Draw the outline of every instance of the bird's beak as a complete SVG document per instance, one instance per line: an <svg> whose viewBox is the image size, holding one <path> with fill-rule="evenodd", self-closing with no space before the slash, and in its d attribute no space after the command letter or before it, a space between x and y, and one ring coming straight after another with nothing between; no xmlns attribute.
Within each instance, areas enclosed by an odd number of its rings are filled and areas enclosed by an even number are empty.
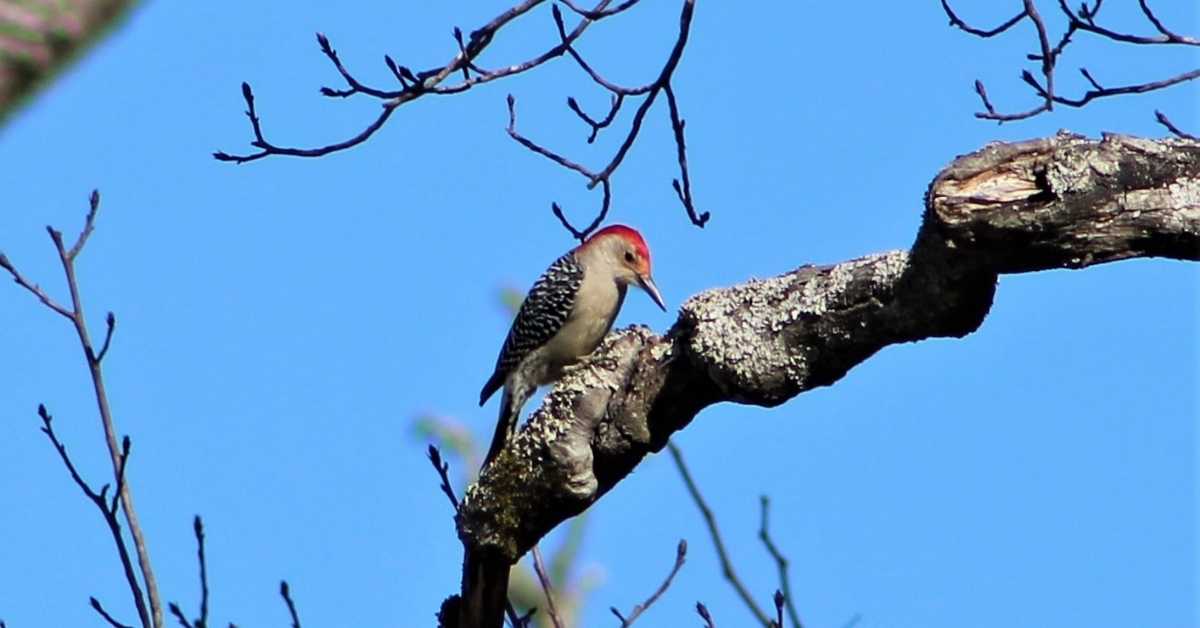
<svg viewBox="0 0 1200 628"><path fill-rule="evenodd" d="M659 291L651 276L649 274L638 276L638 281L640 286L664 312L668 310Z"/></svg>

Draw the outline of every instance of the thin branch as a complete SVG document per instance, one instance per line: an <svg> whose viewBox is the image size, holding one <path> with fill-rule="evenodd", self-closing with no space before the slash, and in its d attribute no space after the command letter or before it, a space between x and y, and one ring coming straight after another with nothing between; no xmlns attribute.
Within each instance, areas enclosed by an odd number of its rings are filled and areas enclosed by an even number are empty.
<svg viewBox="0 0 1200 628"><path fill-rule="evenodd" d="M45 433L67 469L72 479L85 495L100 511L114 541L127 583L134 600L143 628L153 626L133 565L131 557L122 534L116 508L110 510L105 495L108 489L107 485L98 493L82 478L66 450L65 446L58 438L53 428L53 418L43 404L39 404L37 411L43 423L41 430ZM92 598L92 606L108 620L109 617L100 606L98 601Z"/></svg>
<svg viewBox="0 0 1200 628"><path fill-rule="evenodd" d="M194 519L194 531L198 548L197 552L200 576L201 594L200 616L197 621L199 628L206 628L208 624L208 615L209 589L208 584L204 542L205 538L202 519L198 514Z"/></svg>
<svg viewBox="0 0 1200 628"><path fill-rule="evenodd" d="M769 514L769 498L765 495L760 497L761 515L759 537L776 563L783 596L786 602L789 618L794 628L804 628L794 604L794 598L791 590L787 559L775 544L770 536L768 528ZM780 596L777 592L777 601Z"/></svg>
<svg viewBox="0 0 1200 628"><path fill-rule="evenodd" d="M555 628L563 628L563 624L557 610L554 600L553 588L547 574L541 553L539 547L535 545L532 551L535 572L540 582L546 599L549 617L552 623Z"/></svg>
<svg viewBox="0 0 1200 628"><path fill-rule="evenodd" d="M4 254L0 251L0 268L7 270L17 284L28 291L36 297L47 307L59 314L69 319L73 316L71 312L55 301L37 285L31 283L15 268Z"/></svg>
<svg viewBox="0 0 1200 628"><path fill-rule="evenodd" d="M100 201L99 192L94 190L89 197L89 206L84 225L75 241L69 248L65 245L62 233L50 226L46 227L62 266L71 300L71 310L58 304L33 284L24 279L7 258L0 254L0 266L8 270L18 284L35 294L44 305L71 321L86 359L116 484L114 500L110 507L106 502L107 486L98 494L82 482L66 454L65 449L53 433L49 415L43 406L38 406L44 425L43 430L51 439L72 476L90 499L100 508L113 535L144 627L162 628L163 612L145 540L132 503L132 496L125 478L125 464L130 449L127 437L123 448L119 443L104 384L101 360L108 350L116 319L109 313L105 344L98 355L95 350L88 331L74 263L93 232ZM118 521L117 497L129 528L146 592L145 601L137 579L128 564L129 559Z"/></svg>
<svg viewBox="0 0 1200 628"><path fill-rule="evenodd" d="M694 207L687 165L684 127L670 82L688 41L695 0L684 0L680 15L679 31L675 44L657 77L650 83L637 87L624 87L604 78L572 46L560 11L556 5L552 11L561 46L595 82L613 95L612 107L604 120L598 122L583 112L574 98L568 98L567 105L574 113L593 128L587 142L592 143L600 129L608 126L613 120L625 97L644 96L633 117L629 130L613 156L602 169L595 171L529 139L515 130L515 99L510 95L508 99L509 123L507 129L510 136L524 147L551 160L564 168L577 172L588 179L587 187L591 189L600 184L611 185L611 177L623 161L639 135L646 116L660 92L665 92L669 101L671 121L676 143L682 179L673 180L673 186L691 221L696 226L703 227L709 218L708 212L698 213ZM552 205L552 210L574 238L582 240L595 228L599 226L607 213L610 190L606 189L605 201L600 212L587 229L579 230L568 224L556 202Z"/></svg>
<svg viewBox="0 0 1200 628"><path fill-rule="evenodd" d="M592 144L596 139L600 130L608 127L614 120L624 100L624 95L620 94L613 94L609 111L603 119L597 121L584 112L574 97L568 97L567 102L569 108L582 120L591 127L592 130L586 142Z"/></svg>
<svg viewBox="0 0 1200 628"><path fill-rule="evenodd" d="M784 595L780 590L776 590L773 597L773 601L776 611L776 618L773 623L776 628L783 628L784 624L783 619L783 615L786 599Z"/></svg>
<svg viewBox="0 0 1200 628"><path fill-rule="evenodd" d="M611 204L611 185L608 179L601 181L602 195L602 199L601 208L592 221L585 229L579 230L572 226L566 217L562 209L556 202L552 202L552 212L573 237L582 242L586 240L588 235L592 232L601 224L608 214Z"/></svg>
<svg viewBox="0 0 1200 628"><path fill-rule="evenodd" d="M91 606L108 624L114 628L133 628L118 621L107 612L97 598L90 596L89 601ZM0 622L0 628L3 628L3 622Z"/></svg>
<svg viewBox="0 0 1200 628"><path fill-rule="evenodd" d="M96 358L96 362L102 362L107 353L108 352L116 324L115 315L110 310L106 317L106 332L104 341L101 349Z"/></svg>
<svg viewBox="0 0 1200 628"><path fill-rule="evenodd" d="M672 568L664 581L654 593L642 603L634 606L627 617L622 615L615 607L610 607L610 611L621 621L621 628L626 628L631 625L651 606L663 595L670 586L674 578L682 567L686 559L687 547L686 540L680 540L677 546L676 558Z"/></svg>
<svg viewBox="0 0 1200 628"><path fill-rule="evenodd" d="M596 20L611 16L622 12L636 5L641 0L628 0L611 9L601 10L590 10L584 9L571 0L559 0L570 9L581 16L589 20Z"/></svg>
<svg viewBox="0 0 1200 628"><path fill-rule="evenodd" d="M716 628L710 613L705 605L700 602L696 602L696 608L697 612L701 618L705 621L706 628Z"/></svg>
<svg viewBox="0 0 1200 628"><path fill-rule="evenodd" d="M168 610L176 619L182 628L196 628L186 617L180 607L176 603L172 602L168 604Z"/></svg>
<svg viewBox="0 0 1200 628"><path fill-rule="evenodd" d="M108 507L111 514L115 517L118 511L119 497L124 487L127 466L131 451L131 440L127 434L122 440L122 450L120 456L120 462L116 477L116 488Z"/></svg>
<svg viewBox="0 0 1200 628"><path fill-rule="evenodd" d="M76 241L66 254L67 259L73 262L82 250L88 239L94 230L94 223L100 200L99 191L94 189L89 197L89 210L85 218L85 223Z"/></svg>
<svg viewBox="0 0 1200 628"><path fill-rule="evenodd" d="M724 577L729 581L747 607L763 626L770 626L771 620L764 610L757 604L747 588L737 575L730 559L716 522L714 514L701 494L683 458L681 450L672 442L668 442L668 449L694 502L700 510L710 533L721 564Z"/></svg>
<svg viewBox="0 0 1200 628"><path fill-rule="evenodd" d="M1175 125L1172 122L1167 116L1160 111L1156 110L1155 112L1156 120L1165 127L1173 134L1183 139L1188 139L1194 141L1200 141L1200 138L1194 135L1184 132Z"/></svg>
<svg viewBox="0 0 1200 628"><path fill-rule="evenodd" d="M1039 53L1027 55L1029 59L1041 63L1042 82L1037 81L1027 70L1021 74L1022 80L1031 86L1042 103L1027 110L1013 113L999 113L989 99L981 81L975 81L975 88L985 110L975 113L976 118L1006 122L1029 118L1052 110L1056 103L1079 108L1097 98L1159 90L1200 77L1200 70L1182 73L1166 79L1113 88L1103 88L1085 68L1080 70L1093 89L1077 98L1064 97L1056 92L1054 80L1057 60L1077 32L1086 32L1115 42L1146 45L1165 44L1200 46L1200 39L1181 35L1167 28L1152 11L1147 0L1138 0L1142 11L1160 35L1148 37L1119 32L1097 25L1096 18L1103 0L1097 0L1090 8L1086 2L1081 5L1078 13L1072 11L1066 0L1058 0L1058 7L1067 19L1067 26L1056 45L1050 46L1046 28L1033 0L1022 0L1022 11L996 28L986 29L971 27L952 10L947 0L941 0L942 6L952 25L970 34L983 38L991 37L1005 31L1026 18L1033 24L1037 33Z"/></svg>
<svg viewBox="0 0 1200 628"><path fill-rule="evenodd" d="M398 91L371 87L356 79L343 64L325 35L318 33L318 43L322 52L333 64L349 88L341 90L323 87L320 92L327 97L346 97L362 94L383 100L383 109L377 118L361 131L349 139L314 148L287 147L268 142L263 135L260 122L254 109L251 89L247 83L242 84L243 97L246 101L254 137L250 144L259 151L237 155L218 150L212 154L215 159L240 164L273 155L316 157L347 149L364 142L383 126L396 108L429 94L449 95L464 92L478 85L528 71L562 55L567 48L561 43L530 59L492 71L481 70L473 63L504 26L541 4L545 0L525 0L506 10L469 35L465 44L457 36L458 50L454 57L443 66L414 74L403 66L398 66L389 56L385 56L385 63L402 86ZM604 13L612 0L601 0L591 11L599 17L583 21L568 36L572 43L596 20L618 12ZM464 78L460 83L446 86L441 85L447 78L459 71L464 71ZM468 68L476 71L477 75L472 77L465 72Z"/></svg>
<svg viewBox="0 0 1200 628"><path fill-rule="evenodd" d="M680 116L673 88L669 84L664 87L664 92L667 97L672 125L677 147L677 157L680 167L681 179L673 179L672 184L677 196L687 212L690 219L696 226L702 227L709 221L710 213L706 211L698 214L693 204L684 135L685 122Z"/></svg>
<svg viewBox="0 0 1200 628"><path fill-rule="evenodd" d="M441 481L440 487L442 491L448 498L456 513L459 509L459 502L454 492L449 479L449 464L442 459L439 449L434 445L430 444L428 448L428 457L440 477Z"/></svg>
<svg viewBox="0 0 1200 628"><path fill-rule="evenodd" d="M282 580L280 586L280 594L284 600L288 610L292 624L292 628L301 628L300 621L292 598L291 598L289 585L286 580Z"/></svg>
<svg viewBox="0 0 1200 628"><path fill-rule="evenodd" d="M993 29L981 29L972 27L962 20L952 9L947 0L941 0L942 6L950 21L950 25L958 28L970 34L980 37L989 38L1002 33L1006 31L1026 17L1026 13L1024 9L1016 15Z"/></svg>
<svg viewBox="0 0 1200 628"><path fill-rule="evenodd" d="M1058 4L1060 9L1069 20L1072 27L1098 35L1105 38L1120 42L1141 45L1177 45L1200 46L1200 40L1190 37L1180 36L1166 29L1151 11L1144 0L1138 0L1143 12L1161 35L1148 37L1119 32L1096 25L1092 19L1082 19L1072 12L1066 0L1059 0Z"/></svg>

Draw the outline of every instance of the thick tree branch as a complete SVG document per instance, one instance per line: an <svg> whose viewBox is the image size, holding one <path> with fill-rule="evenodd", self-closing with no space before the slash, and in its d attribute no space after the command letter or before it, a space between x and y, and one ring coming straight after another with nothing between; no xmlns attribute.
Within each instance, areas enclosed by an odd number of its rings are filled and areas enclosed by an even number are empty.
<svg viewBox="0 0 1200 628"><path fill-rule="evenodd" d="M996 144L957 159L933 180L926 196L924 222L910 250L876 254L830 266L804 266L779 276L701 293L687 300L670 332L660 336L641 326L611 334L590 358L561 379L523 429L465 492L457 522L469 561L479 572L464 581L464 599L472 593L469 589L501 575L554 526L586 509L628 475L647 454L659 451L706 406L723 401L774 407L811 388L830 385L885 346L935 337L961 337L977 329L990 309L998 274L1080 267L1145 256L1200 261L1200 144L1182 139L1152 140L1110 135L1099 141L1065 134L1014 144Z"/></svg>

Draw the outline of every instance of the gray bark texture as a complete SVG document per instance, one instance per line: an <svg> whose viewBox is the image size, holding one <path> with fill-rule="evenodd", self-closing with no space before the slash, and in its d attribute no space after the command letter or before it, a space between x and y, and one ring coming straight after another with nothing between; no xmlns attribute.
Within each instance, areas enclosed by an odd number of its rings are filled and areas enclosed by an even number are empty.
<svg viewBox="0 0 1200 628"><path fill-rule="evenodd" d="M463 599L469 600L473 588L504 577L508 568L556 525L586 509L628 475L648 453L659 451L706 406L724 401L773 407L813 387L830 385L886 345L937 337L961 337L977 329L990 309L998 275L1058 268L1077 268L1139 256L1200 260L1200 143L1183 140L1150 140L1110 134L1098 141L1063 132L1054 137L1011 144L994 144L955 160L932 181L926 194L923 223L911 248L872 255L829 266L803 266L779 276L699 293L683 303L678 320L664 336L638 326L611 334L587 360L563 377L524 428L466 492L456 524L467 555Z"/></svg>

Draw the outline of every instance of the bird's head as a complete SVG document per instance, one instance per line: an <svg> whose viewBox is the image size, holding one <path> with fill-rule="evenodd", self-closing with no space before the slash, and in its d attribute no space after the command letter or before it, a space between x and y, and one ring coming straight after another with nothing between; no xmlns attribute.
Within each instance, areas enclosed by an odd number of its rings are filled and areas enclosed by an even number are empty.
<svg viewBox="0 0 1200 628"><path fill-rule="evenodd" d="M596 259L609 268L617 282L623 285L633 284L642 288L659 307L666 312L666 306L651 274L651 256L647 245L641 234L633 228L622 225L612 225L596 232L581 245L578 250L583 256Z"/></svg>

